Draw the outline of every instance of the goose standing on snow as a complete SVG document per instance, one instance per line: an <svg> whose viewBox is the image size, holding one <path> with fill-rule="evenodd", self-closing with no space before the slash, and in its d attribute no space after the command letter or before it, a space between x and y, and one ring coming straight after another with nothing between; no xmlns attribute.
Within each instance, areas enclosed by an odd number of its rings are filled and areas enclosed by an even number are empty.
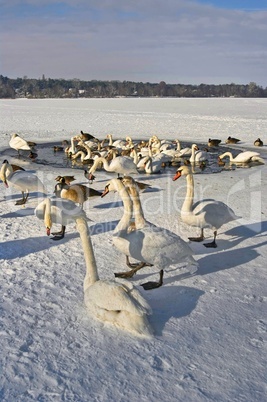
<svg viewBox="0 0 267 402"><path fill-rule="evenodd" d="M200 237L188 238L192 241L204 241L204 228L211 228L214 232L214 238L212 242L203 244L207 247L217 247L216 241L217 231L222 225L239 218L229 206L222 202L211 199L200 200L194 204L194 184L193 175L190 166L181 166L177 171L173 178L173 182L182 176L185 176L187 181L187 190L185 199L181 211L181 220L185 223L191 226L195 226L201 228L201 233Z"/></svg>
<svg viewBox="0 0 267 402"><path fill-rule="evenodd" d="M235 157L233 157L232 153L228 151L220 155L219 156L220 161L221 160L226 157L229 157L230 162L233 163L242 163L255 162L259 162L264 163L263 159L261 158L259 153L258 152L250 151L245 151L241 152Z"/></svg>
<svg viewBox="0 0 267 402"><path fill-rule="evenodd" d="M148 316L152 313L150 306L137 289L133 285L126 281L121 283L110 280L100 280L99 277L93 248L87 224L85 219L78 217L76 221L81 240L86 266L86 274L84 280L84 302L89 312L100 321L109 323L121 329L132 333L139 336L150 336L154 333L148 320Z"/></svg>
<svg viewBox="0 0 267 402"><path fill-rule="evenodd" d="M81 184L77 184L69 185L66 183L64 177L62 177L59 182L55 187L55 191L54 192L56 196L62 198L67 199L79 204L82 208L83 207L83 203L89 199L91 197L97 196L101 196L102 193L94 189Z"/></svg>
<svg viewBox="0 0 267 402"><path fill-rule="evenodd" d="M18 154L20 154L20 150L27 150L31 151L33 146L37 145L36 144L32 142L24 140L24 139L17 134L15 134L15 133L11 135L11 138L9 142L10 147L18 151Z"/></svg>
<svg viewBox="0 0 267 402"><path fill-rule="evenodd" d="M51 234L54 236L52 239L57 240L64 238L65 234L66 226L71 223L75 222L78 217L86 219L86 215L82 208L78 206L73 202L69 200L58 198L46 198L41 202L39 203L34 212L37 218L44 221L44 223L48 237ZM51 230L53 224L61 224L61 229L59 232L55 232L51 233Z"/></svg>
<svg viewBox="0 0 267 402"><path fill-rule="evenodd" d="M34 174L23 170L19 170L13 171L12 167L7 160L4 160L0 172L0 179L2 180L6 187L12 186L16 189L21 190L23 198L15 203L17 205L22 205L26 203L29 195L29 191L34 191L41 192L46 194L46 190L43 184L39 178Z"/></svg>
<svg viewBox="0 0 267 402"><path fill-rule="evenodd" d="M172 265L176 265L182 262L186 262L190 265L189 269L192 274L197 270L197 263L192 256L193 252L189 245L177 235L164 228L155 225L145 220L141 205L137 186L132 178L113 179L106 185L105 190L102 196L106 195L109 191L118 191L121 197L124 205L124 211L123 216L114 231L113 236L113 243L122 253L146 264L158 266L163 269ZM120 273L116 273L115 276L125 278L130 278L140 269L146 265L139 264L134 268L127 272ZM134 210L135 228L129 231L131 217Z"/></svg>

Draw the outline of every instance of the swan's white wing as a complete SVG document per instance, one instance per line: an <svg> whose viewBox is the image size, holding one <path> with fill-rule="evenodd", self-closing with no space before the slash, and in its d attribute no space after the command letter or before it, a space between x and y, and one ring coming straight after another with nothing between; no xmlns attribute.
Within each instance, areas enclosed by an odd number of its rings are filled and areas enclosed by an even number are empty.
<svg viewBox="0 0 267 402"><path fill-rule="evenodd" d="M16 171L13 173L8 178L8 182L15 187L16 187L24 191L25 190L32 190L36 191L45 192L46 191L43 184L38 177L34 174L29 172L23 171Z"/></svg>
<svg viewBox="0 0 267 402"><path fill-rule="evenodd" d="M135 298L137 292L139 291L133 292L125 285L112 281L96 281L93 285L86 289L85 294L85 303L90 307L91 302L99 308L104 310L117 312L122 311L127 311L133 314L140 315L147 314L147 306L144 300L142 300L142 305L139 300L143 299L139 293L137 301Z"/></svg>
<svg viewBox="0 0 267 402"><path fill-rule="evenodd" d="M10 147L15 149L18 150L18 149L23 150L31 150L31 149L25 140L18 136L16 136L11 139L9 143Z"/></svg>

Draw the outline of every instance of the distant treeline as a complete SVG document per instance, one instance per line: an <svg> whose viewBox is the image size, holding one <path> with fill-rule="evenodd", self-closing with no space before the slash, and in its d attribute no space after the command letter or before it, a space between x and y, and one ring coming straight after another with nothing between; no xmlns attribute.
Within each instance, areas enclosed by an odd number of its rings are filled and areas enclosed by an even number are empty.
<svg viewBox="0 0 267 402"><path fill-rule="evenodd" d="M180 84L168 84L163 81L159 83L149 83L125 81L100 81L96 80L86 81L75 79L68 80L62 79L52 79L43 77L40 79L32 79L27 77L12 79L0 75L0 98L19 98L23 97L30 98L101 98L128 97L223 97L236 97L259 98L267 97L267 89L260 86L253 82L245 85L235 84L234 83L228 84L213 85L207 84L194 85Z"/></svg>

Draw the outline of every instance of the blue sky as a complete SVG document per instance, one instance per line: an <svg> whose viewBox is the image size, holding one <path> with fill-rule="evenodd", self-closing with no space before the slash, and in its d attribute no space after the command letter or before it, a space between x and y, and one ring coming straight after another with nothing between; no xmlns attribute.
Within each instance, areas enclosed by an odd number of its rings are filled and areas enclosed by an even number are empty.
<svg viewBox="0 0 267 402"><path fill-rule="evenodd" d="M13 78L26 76L33 78L45 77L90 80L126 80L148 82L157 82L197 84L204 83L214 84L255 82L263 87L267 87L267 0L164 0L61 0L0 0L0 74Z"/></svg>

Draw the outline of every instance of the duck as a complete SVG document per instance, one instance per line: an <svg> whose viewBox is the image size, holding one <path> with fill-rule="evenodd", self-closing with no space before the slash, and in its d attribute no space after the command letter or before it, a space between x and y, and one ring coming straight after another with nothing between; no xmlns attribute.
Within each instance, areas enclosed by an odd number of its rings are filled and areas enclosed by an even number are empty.
<svg viewBox="0 0 267 402"><path fill-rule="evenodd" d="M102 197L112 191L118 192L123 202L124 208L124 212L122 217L115 229L113 235L113 243L123 254L143 263L138 265L127 272L114 273L116 277L125 278L130 278L139 270L145 266L145 264L157 266L161 269L183 262L187 262L190 273L195 273L198 265L196 261L193 257L193 252L189 245L176 234L164 228L154 225L146 220L144 216L138 190L134 180L131 178L113 179L108 182L102 195ZM134 231L130 225L131 219L133 212L135 226Z"/></svg>
<svg viewBox="0 0 267 402"><path fill-rule="evenodd" d="M64 147L62 146L57 146L57 145L53 147L54 152L63 152L64 151Z"/></svg>
<svg viewBox="0 0 267 402"><path fill-rule="evenodd" d="M93 134L86 133L81 130L80 133L81 134L76 137L80 139L83 141L85 141L96 140L95 136L91 135Z"/></svg>
<svg viewBox="0 0 267 402"><path fill-rule="evenodd" d="M70 183L76 180L74 176L67 176L69 175L61 176L60 175L55 178L55 180L59 182L60 182L62 178L64 179L66 184L70 185Z"/></svg>
<svg viewBox="0 0 267 402"><path fill-rule="evenodd" d="M261 146L259 147L263 146L263 141L259 138L254 141L254 146Z"/></svg>
<svg viewBox="0 0 267 402"><path fill-rule="evenodd" d="M152 309L136 287L128 281L102 280L99 277L95 255L88 227L86 220L79 216L76 220L76 226L79 233L86 267L86 272L83 283L84 301L87 310L92 317L100 321L136 336L141 337L152 337L154 332L148 318L152 313Z"/></svg>
<svg viewBox="0 0 267 402"><path fill-rule="evenodd" d="M117 156L108 163L108 162L104 157L100 157L95 160L92 167L90 168L89 173L89 178L93 176L94 173L101 163L102 165L103 163L103 168L108 172L113 172L118 174L118 176L121 175L133 174L132 173L138 174L138 171L136 165L131 157L123 156Z"/></svg>
<svg viewBox="0 0 267 402"><path fill-rule="evenodd" d="M236 138L229 136L225 142L227 144L235 144L239 142L240 142L240 140Z"/></svg>
<svg viewBox="0 0 267 402"><path fill-rule="evenodd" d="M185 223L191 226L195 226L201 228L201 233L199 237L190 237L189 240L199 242L204 240L204 228L211 228L213 231L213 241L208 243L204 243L204 246L210 248L217 248L216 238L218 229L225 224L231 221L239 219L239 218L229 206L222 202L211 199L206 199L200 200L194 203L194 181L191 166L180 166L171 180L175 181L182 176L186 176L187 186L186 196L181 209L181 220Z"/></svg>
<svg viewBox="0 0 267 402"><path fill-rule="evenodd" d="M64 177L62 177L59 182L55 187L55 191L54 192L56 196L62 198L67 199L79 204L82 208L84 203L87 200L91 197L97 196L101 196L102 193L94 189L81 184L78 184L68 185L65 181Z"/></svg>
<svg viewBox="0 0 267 402"><path fill-rule="evenodd" d="M60 240L64 238L65 234L66 226L71 223L75 222L77 217L81 217L87 219L86 215L83 209L79 207L73 202L69 200L60 198L52 197L47 197L38 204L34 211L35 216L39 219L43 221L46 229L47 236L53 235L52 240ZM51 233L51 229L53 224L61 224L61 229L59 232L55 232Z"/></svg>
<svg viewBox="0 0 267 402"><path fill-rule="evenodd" d="M208 142L208 146L211 147L218 147L221 142L221 140L217 139L213 139L209 138Z"/></svg>
<svg viewBox="0 0 267 402"><path fill-rule="evenodd" d="M254 151L246 151L240 152L237 156L233 157L233 154L230 152L228 151L218 156L219 159L221 160L225 158L225 157L229 157L230 162L233 163L242 163L255 162L259 162L264 163L263 159L261 158L259 153Z"/></svg>
<svg viewBox="0 0 267 402"><path fill-rule="evenodd" d="M29 191L34 191L41 192L45 194L47 192L42 182L38 177L38 176L30 172L23 170L13 170L12 166L9 164L8 160L4 160L0 172L0 178L3 182L6 187L12 186L16 189L20 190L22 193L22 199L17 201L14 205L23 205L27 202L29 195Z"/></svg>
<svg viewBox="0 0 267 402"><path fill-rule="evenodd" d="M15 133L11 135L11 138L9 142L10 147L18 151L19 156L20 155L20 151L23 150L27 150L31 151L33 146L36 145L35 143L24 140L22 137Z"/></svg>

